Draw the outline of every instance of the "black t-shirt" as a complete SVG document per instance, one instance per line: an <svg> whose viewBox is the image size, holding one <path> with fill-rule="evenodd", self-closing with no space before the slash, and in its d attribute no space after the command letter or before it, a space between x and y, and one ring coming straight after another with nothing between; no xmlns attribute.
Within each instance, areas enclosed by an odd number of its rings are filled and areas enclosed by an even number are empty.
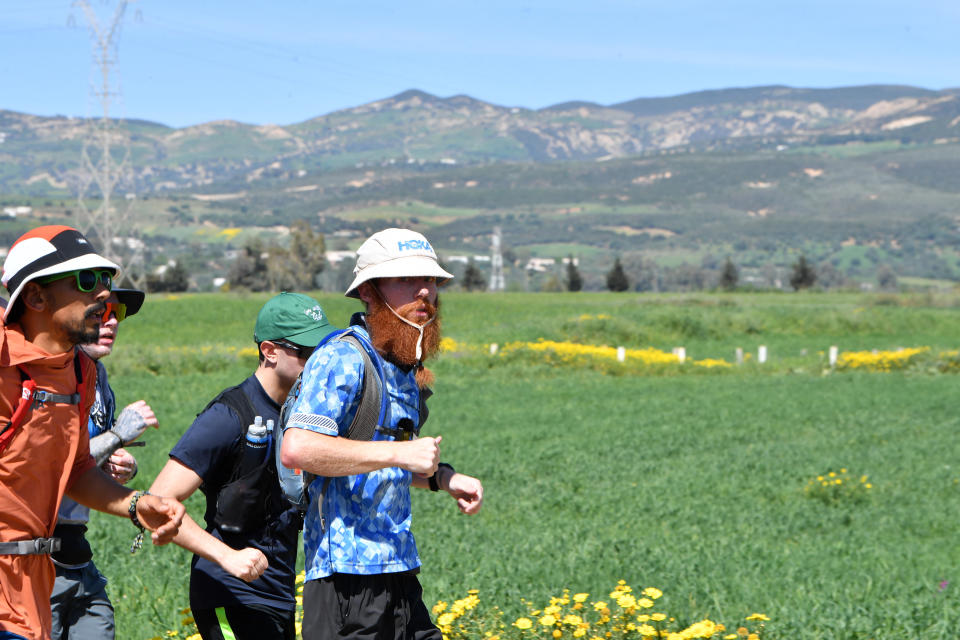
<svg viewBox="0 0 960 640"><path fill-rule="evenodd" d="M217 496L225 483L229 482L244 443L247 425L242 425L234 410L219 402L201 413L171 451L170 456L197 473L204 480L200 490L206 495L206 530L233 548L255 547L264 553L270 565L261 577L252 583L245 582L229 574L217 564L195 555L191 566L190 603L193 608L206 609L234 605L263 605L291 611L295 606L295 571L300 516L293 505L247 533L235 534L221 531L214 523ZM280 406L268 396L254 375L240 385L265 425L268 420L278 421ZM278 483L273 483L274 499L284 501ZM266 454L272 457L274 452L270 449Z"/></svg>

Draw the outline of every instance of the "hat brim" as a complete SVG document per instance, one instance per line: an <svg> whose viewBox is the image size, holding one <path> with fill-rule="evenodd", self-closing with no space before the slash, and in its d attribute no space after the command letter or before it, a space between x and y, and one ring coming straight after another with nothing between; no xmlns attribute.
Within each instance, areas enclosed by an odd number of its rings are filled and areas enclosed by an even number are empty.
<svg viewBox="0 0 960 640"><path fill-rule="evenodd" d="M297 334L286 335L282 338L298 345L310 347L315 347L329 334L338 329L332 325L327 323L324 325L312 328Z"/></svg>
<svg viewBox="0 0 960 640"><path fill-rule="evenodd" d="M140 309L145 299L145 292L140 290L119 288L113 288L112 293L117 296L118 301L126 306L126 318L135 315Z"/></svg>
<svg viewBox="0 0 960 640"><path fill-rule="evenodd" d="M397 258L364 268L358 273L350 286L344 294L348 297L359 298L358 288L362 283L373 279L393 277L436 277L439 285L455 277L440 267L439 263L431 257L425 256L406 256Z"/></svg>
<svg viewBox="0 0 960 640"><path fill-rule="evenodd" d="M96 254L86 254L38 271L22 282L11 294L3 314L4 321L6 320L24 286L28 283L42 277L84 269L108 268L114 270L114 279L120 275L121 269L118 265Z"/></svg>

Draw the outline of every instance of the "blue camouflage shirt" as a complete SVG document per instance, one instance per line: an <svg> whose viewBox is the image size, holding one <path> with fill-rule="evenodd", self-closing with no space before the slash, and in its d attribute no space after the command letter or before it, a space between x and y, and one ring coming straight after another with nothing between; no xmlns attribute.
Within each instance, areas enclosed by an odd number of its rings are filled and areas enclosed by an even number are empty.
<svg viewBox="0 0 960 640"><path fill-rule="evenodd" d="M321 505L317 502L325 478L317 477L309 487L310 502L304 525L306 580L315 580L337 573L370 575L406 571L419 568L420 561L411 528L410 472L393 466L360 475L330 478ZM332 341L314 351L303 372L303 385L285 428L300 428L328 436L345 436L359 405L364 360L356 348L345 342ZM394 427L404 418L419 426L420 393L413 370L405 370L384 360L385 392L390 396L389 426ZM392 436L377 431L373 440L393 440ZM369 336L363 327L355 327L358 333ZM321 526L321 514L326 522L326 530Z"/></svg>

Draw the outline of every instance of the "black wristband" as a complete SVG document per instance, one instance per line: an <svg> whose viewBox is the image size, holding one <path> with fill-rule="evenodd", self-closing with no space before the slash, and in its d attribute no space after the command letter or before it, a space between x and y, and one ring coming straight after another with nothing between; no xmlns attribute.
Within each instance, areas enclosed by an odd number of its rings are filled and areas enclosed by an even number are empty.
<svg viewBox="0 0 960 640"><path fill-rule="evenodd" d="M452 475L455 471L451 464L441 462L438 465L437 471L428 479L429 485L430 490L435 492L440 489L439 482L439 476L441 469L446 468L450 470Z"/></svg>

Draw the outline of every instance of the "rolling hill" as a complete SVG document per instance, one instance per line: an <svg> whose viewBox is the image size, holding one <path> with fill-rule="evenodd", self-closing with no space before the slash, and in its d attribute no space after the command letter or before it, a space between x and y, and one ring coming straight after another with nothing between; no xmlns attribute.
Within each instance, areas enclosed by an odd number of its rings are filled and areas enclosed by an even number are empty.
<svg viewBox="0 0 960 640"><path fill-rule="evenodd" d="M214 122L178 130L144 121L128 121L133 177L126 189L139 195L155 263L183 253L189 241L229 251L250 234L216 235L223 227L254 228L281 238L292 220L308 219L343 249L366 231L387 224L409 224L425 229L444 252L485 254L492 226L501 225L518 268L531 257L577 254L596 287L614 252L633 263L633 281L640 281L644 260L653 260L661 270L686 265L711 272L720 258L732 254L754 279L771 282L802 252L842 279L871 281L882 266L904 276L949 279L960 277L958 217L960 198L960 90L932 91L913 87L877 86L812 89L772 86L699 92L666 98L644 98L612 105L575 102L534 110L494 105L466 96L441 98L414 89L386 99L286 126ZM80 179L79 161L87 124L84 120L0 111L0 198L6 204L29 204L54 216L67 214ZM200 260L205 253L192 250L189 259Z"/></svg>

